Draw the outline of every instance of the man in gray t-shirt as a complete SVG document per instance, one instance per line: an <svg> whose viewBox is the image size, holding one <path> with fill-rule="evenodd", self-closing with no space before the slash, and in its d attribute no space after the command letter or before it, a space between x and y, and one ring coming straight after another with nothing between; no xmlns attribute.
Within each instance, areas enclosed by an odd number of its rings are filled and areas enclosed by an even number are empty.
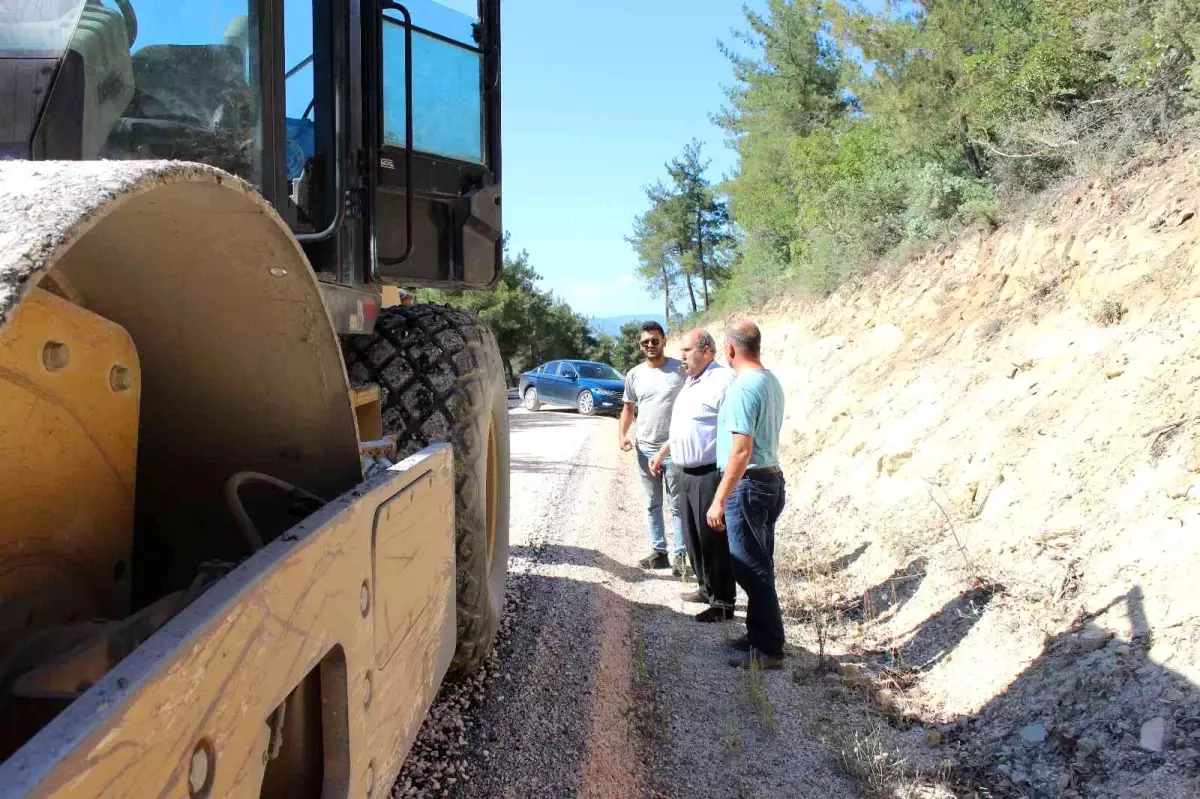
<svg viewBox="0 0 1200 799"><path fill-rule="evenodd" d="M676 506L677 471L669 459L664 461L662 473L655 475L650 468L650 461L668 440L672 408L686 378L682 361L664 356L665 332L657 322L650 321L641 326L640 345L646 360L629 371L625 379L624 405L619 426L619 445L623 452L636 449L640 477L646 497L647 523L653 552L638 563L644 568L652 569L672 567L678 577L684 574L686 564L685 549ZM663 515L664 489L673 530L675 560L673 564L668 554ZM637 408L636 445L627 438Z"/></svg>

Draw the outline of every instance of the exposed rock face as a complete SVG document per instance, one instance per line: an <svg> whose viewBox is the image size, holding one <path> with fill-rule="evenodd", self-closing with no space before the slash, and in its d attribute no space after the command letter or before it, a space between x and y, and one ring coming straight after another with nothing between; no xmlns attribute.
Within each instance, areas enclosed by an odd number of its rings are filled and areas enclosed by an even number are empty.
<svg viewBox="0 0 1200 799"><path fill-rule="evenodd" d="M857 652L875 650L880 665L913 669L913 684L893 697L898 706L934 708L925 725L953 719L963 731L939 748L961 747L960 759L1030 795L1200 796L1200 759L1188 754L1200 729L1200 591L1200 493L1193 485L1200 461L1200 225L1192 209L1200 192L1200 151L1194 150L1134 173L1111 186L1080 184L1049 200L1042 211L989 233L976 233L825 299L781 300L751 315L764 329L764 361L783 381L788 401L781 442L789 499L777 534L781 597L805 589L789 563L812 561L806 552L859 553L837 577L839 595L872 599L850 622ZM919 558L920 577L905 576ZM807 633L798 611L797 636ZM994 594L971 596L982 585Z"/></svg>

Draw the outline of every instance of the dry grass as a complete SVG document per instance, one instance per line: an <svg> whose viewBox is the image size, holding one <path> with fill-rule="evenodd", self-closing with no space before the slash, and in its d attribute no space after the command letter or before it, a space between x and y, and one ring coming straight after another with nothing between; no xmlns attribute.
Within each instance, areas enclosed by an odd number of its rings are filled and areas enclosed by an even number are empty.
<svg viewBox="0 0 1200 799"><path fill-rule="evenodd" d="M838 767L857 783L865 795L873 797L891 797L909 780L905 759L885 750L879 730L873 730L864 736L857 732L851 736L834 738Z"/></svg>
<svg viewBox="0 0 1200 799"><path fill-rule="evenodd" d="M845 576L838 566L838 560L832 551L819 548L810 542L803 545L781 547L776 556L776 568L781 608L785 618L802 622L808 626L816 641L816 671L828 670L831 660L826 656L827 644L843 621L842 603L847 589Z"/></svg>
<svg viewBox="0 0 1200 799"><path fill-rule="evenodd" d="M981 340L986 341L991 341L995 339L1003 329L1004 325L1003 319L999 316L992 319L981 327L979 333Z"/></svg>
<svg viewBox="0 0 1200 799"><path fill-rule="evenodd" d="M1104 327L1115 325L1121 322L1124 316L1128 313L1128 309L1118 300L1110 297L1102 301L1093 313L1093 318L1096 323Z"/></svg>
<svg viewBox="0 0 1200 799"><path fill-rule="evenodd" d="M757 662L752 662L751 667L743 673L741 686L743 698L758 717L763 732L772 733L778 728L775 719L775 707L769 696L762 669Z"/></svg>

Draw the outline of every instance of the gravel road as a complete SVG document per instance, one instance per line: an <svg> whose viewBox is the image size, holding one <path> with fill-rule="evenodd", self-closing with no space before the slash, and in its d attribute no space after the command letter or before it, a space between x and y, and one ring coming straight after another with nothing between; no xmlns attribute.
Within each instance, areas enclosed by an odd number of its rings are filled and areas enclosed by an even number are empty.
<svg viewBox="0 0 1200 799"><path fill-rule="evenodd" d="M444 687L396 785L394 796L529 797L693 797L820 796L824 799L855 795L850 783L832 768L829 749L808 736L822 715L805 712L825 701L793 681L789 669L746 677L727 666L723 638L742 630L696 623L690 616L703 608L681 602L684 586L667 571L647 572L634 565L647 551L640 492L631 455L615 448L615 419L551 410L531 413L515 407L510 413L512 479L510 585L502 642L487 667L468 684Z"/></svg>

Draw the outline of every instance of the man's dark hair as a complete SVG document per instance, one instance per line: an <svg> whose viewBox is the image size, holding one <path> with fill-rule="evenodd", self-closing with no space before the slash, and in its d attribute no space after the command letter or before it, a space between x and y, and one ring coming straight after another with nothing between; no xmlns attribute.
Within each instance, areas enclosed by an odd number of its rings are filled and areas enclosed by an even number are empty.
<svg viewBox="0 0 1200 799"><path fill-rule="evenodd" d="M643 323L640 327L640 333L656 332L665 339L666 335L664 328L657 321L651 320Z"/></svg>
<svg viewBox="0 0 1200 799"><path fill-rule="evenodd" d="M750 324L737 324L729 327L726 332L727 339L737 349L743 352L749 357L757 360L760 356L761 340L761 333L756 325Z"/></svg>

